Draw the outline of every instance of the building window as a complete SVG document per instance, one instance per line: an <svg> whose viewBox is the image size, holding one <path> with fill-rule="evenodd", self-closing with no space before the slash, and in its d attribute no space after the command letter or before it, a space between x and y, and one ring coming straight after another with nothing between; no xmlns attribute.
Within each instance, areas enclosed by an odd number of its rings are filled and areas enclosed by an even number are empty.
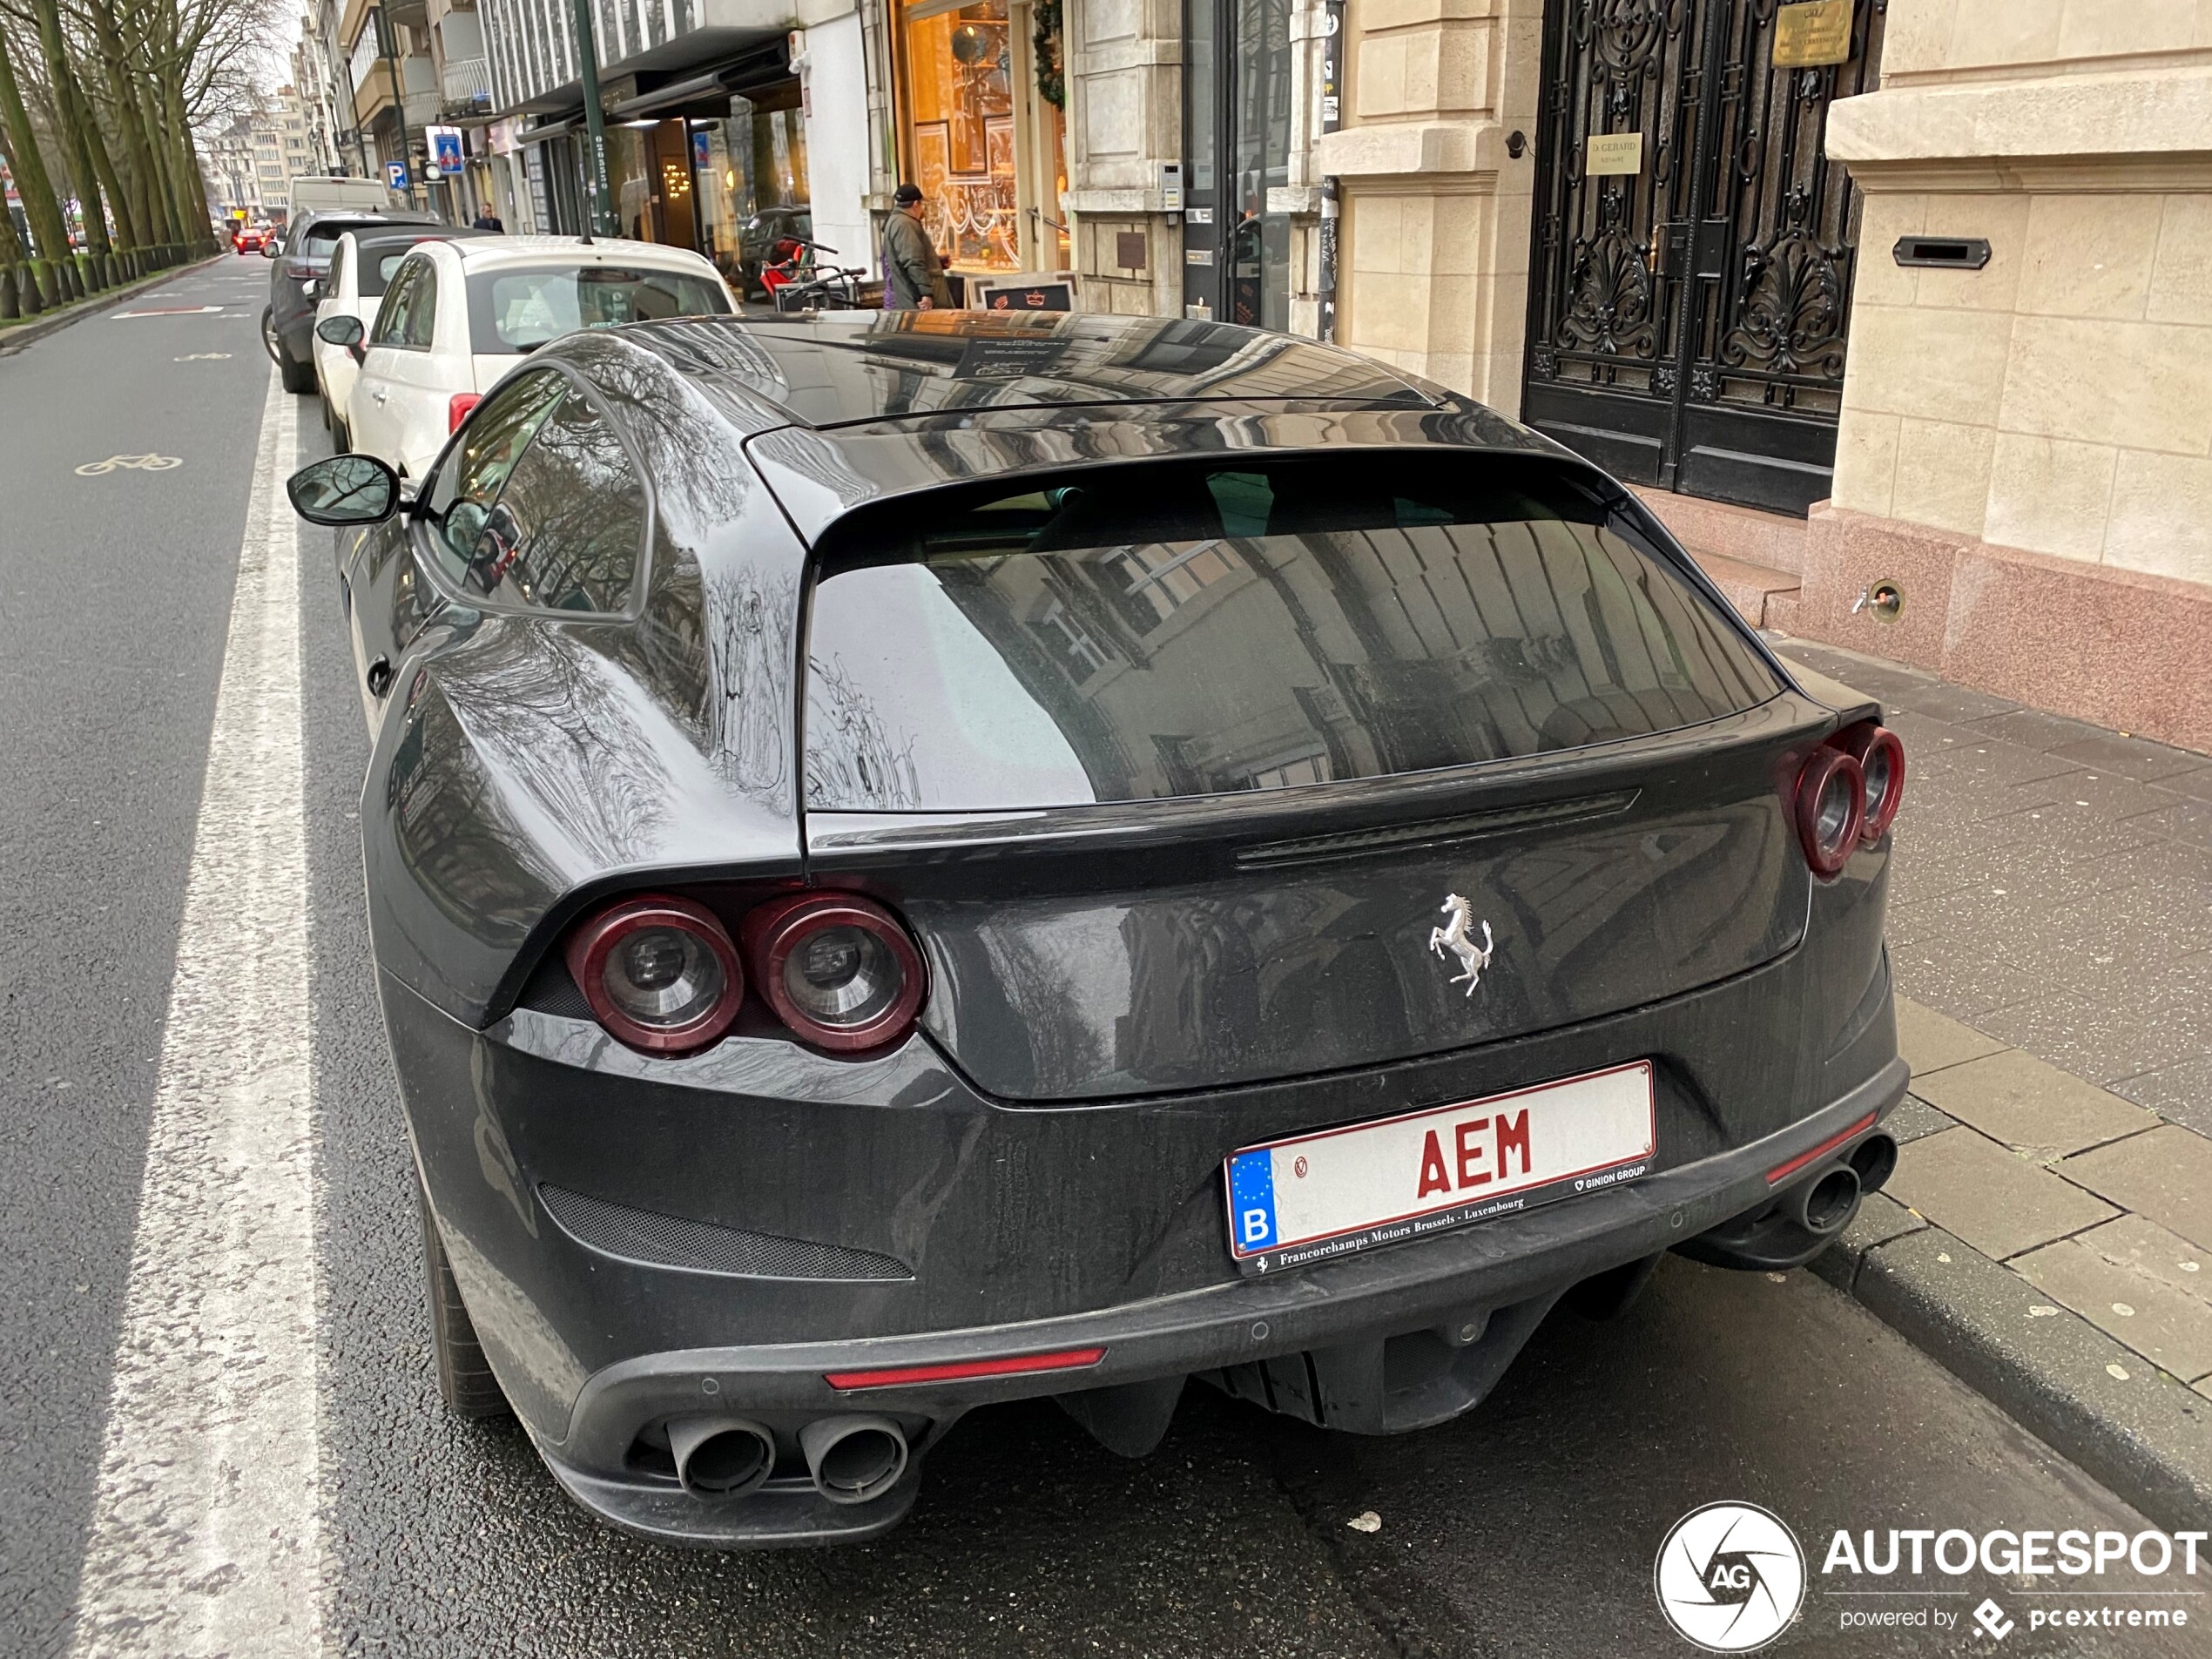
<svg viewBox="0 0 2212 1659"><path fill-rule="evenodd" d="M1064 114L1041 91L1027 7L1011 12L1008 0L901 0L897 45L902 174L924 192L929 233L954 271L985 276L1028 268L1058 269L1065 260L1064 239L1052 226L1064 218L1057 199L1066 185Z"/></svg>

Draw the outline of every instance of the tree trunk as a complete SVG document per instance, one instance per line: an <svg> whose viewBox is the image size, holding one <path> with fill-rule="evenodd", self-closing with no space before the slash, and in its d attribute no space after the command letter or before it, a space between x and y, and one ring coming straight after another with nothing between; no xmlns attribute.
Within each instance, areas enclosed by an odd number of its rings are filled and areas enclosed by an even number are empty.
<svg viewBox="0 0 2212 1659"><path fill-rule="evenodd" d="M40 42L57 119L57 132L70 161L84 230L86 250L104 270L110 243L101 201L103 182L94 164L87 135L89 111L83 107L71 71L57 0L35 0Z"/></svg>
<svg viewBox="0 0 2212 1659"><path fill-rule="evenodd" d="M125 191L96 114L71 65L69 70L71 94L79 110L91 162L116 221L116 233L122 250L139 246L142 239L131 199Z"/></svg>
<svg viewBox="0 0 2212 1659"><path fill-rule="evenodd" d="M0 268L16 267L19 283L27 273L27 264L30 253L11 213L5 211L3 203L0 203ZM3 127L0 127L0 161L4 161L13 175L12 145Z"/></svg>
<svg viewBox="0 0 2212 1659"><path fill-rule="evenodd" d="M44 165L14 71L4 31L0 31L0 120L6 125L13 153L11 170L39 256L54 260L67 259L71 249L61 209Z"/></svg>
<svg viewBox="0 0 2212 1659"><path fill-rule="evenodd" d="M181 243L184 234L180 198L173 177L172 147L163 140L161 123L156 118L153 106L141 95L139 101L142 122L148 134L147 153L151 165L155 192L163 214L162 242Z"/></svg>
<svg viewBox="0 0 2212 1659"><path fill-rule="evenodd" d="M161 185L152 155L152 146L126 63L127 52L110 5L95 3L89 10L115 125L121 140L123 165L126 172L141 248L150 249L165 239L165 218L161 200Z"/></svg>
<svg viewBox="0 0 2212 1659"><path fill-rule="evenodd" d="M162 76L163 125L170 146L177 206L181 221L180 238L188 250L212 236L212 222L206 202L205 183L192 152L182 84L182 66Z"/></svg>

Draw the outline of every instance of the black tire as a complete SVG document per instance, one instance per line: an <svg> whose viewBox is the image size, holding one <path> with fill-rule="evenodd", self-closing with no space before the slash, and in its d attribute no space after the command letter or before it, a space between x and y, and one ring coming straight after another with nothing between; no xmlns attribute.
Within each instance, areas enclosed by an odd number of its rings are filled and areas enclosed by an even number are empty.
<svg viewBox="0 0 2212 1659"><path fill-rule="evenodd" d="M277 360L283 388L288 394L313 394L317 388L313 365L297 363L291 358L280 340L276 347Z"/></svg>
<svg viewBox="0 0 2212 1659"><path fill-rule="evenodd" d="M352 452L353 447L349 429L343 419L334 413L331 418L334 454L344 454Z"/></svg>
<svg viewBox="0 0 2212 1659"><path fill-rule="evenodd" d="M273 320L273 307L265 307L260 321L261 337L265 348L272 361L282 364L283 359Z"/></svg>
<svg viewBox="0 0 2212 1659"><path fill-rule="evenodd" d="M320 412L323 428L327 432L334 430L333 423L334 416L327 394L319 395Z"/></svg>
<svg viewBox="0 0 2212 1659"><path fill-rule="evenodd" d="M466 1420L485 1420L508 1414L511 1409L486 1359L451 1271L436 1222L418 1177L418 1204L421 1224L434 1362L439 1393L448 1410Z"/></svg>

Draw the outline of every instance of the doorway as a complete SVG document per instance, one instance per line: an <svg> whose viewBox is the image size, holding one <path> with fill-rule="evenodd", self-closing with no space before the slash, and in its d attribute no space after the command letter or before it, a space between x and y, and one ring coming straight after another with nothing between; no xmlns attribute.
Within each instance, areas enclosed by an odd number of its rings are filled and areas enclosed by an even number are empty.
<svg viewBox="0 0 2212 1659"><path fill-rule="evenodd" d="M1287 329L1290 283L1290 215L1279 207L1288 185L1291 102L1291 0L1185 0L1186 50L1184 295L1185 316L1277 330Z"/></svg>
<svg viewBox="0 0 2212 1659"><path fill-rule="evenodd" d="M1592 11L1555 1L1547 6L1522 419L1629 482L1800 516L1831 493L1858 219L1858 192L1823 148L1828 104L1874 84L1884 14L1880 0L1821 0L1831 44L1809 53L1843 60L1808 64L1804 34L1793 34L1776 63L1777 36L1816 8L1759 0L1619 0Z"/></svg>

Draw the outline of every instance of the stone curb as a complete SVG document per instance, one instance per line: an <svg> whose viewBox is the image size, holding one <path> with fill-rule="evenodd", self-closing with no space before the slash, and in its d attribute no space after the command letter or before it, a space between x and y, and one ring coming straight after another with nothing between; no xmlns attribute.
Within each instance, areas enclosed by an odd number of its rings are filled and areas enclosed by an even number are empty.
<svg viewBox="0 0 2212 1659"><path fill-rule="evenodd" d="M2027 1279L1878 1193L1838 1244L1811 1263L1812 1268L2036 1435L2169 1531L2212 1526L2212 1399L2206 1399L2072 1312L2051 1304Z"/></svg>
<svg viewBox="0 0 2212 1659"><path fill-rule="evenodd" d="M43 314L32 321L17 323L0 329L0 354L6 354L25 347L84 318L99 314L153 287L227 257L220 253L200 260L185 262L75 303L61 310Z"/></svg>

